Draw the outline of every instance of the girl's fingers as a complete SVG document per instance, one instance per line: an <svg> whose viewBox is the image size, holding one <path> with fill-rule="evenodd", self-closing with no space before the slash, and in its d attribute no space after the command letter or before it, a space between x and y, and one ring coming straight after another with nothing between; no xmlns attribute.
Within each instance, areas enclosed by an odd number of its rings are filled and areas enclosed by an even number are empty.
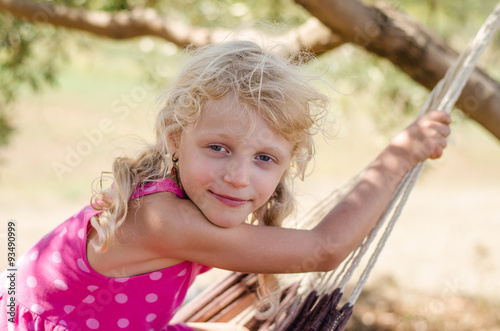
<svg viewBox="0 0 500 331"><path fill-rule="evenodd" d="M451 131L449 125L451 122L451 117L445 111L434 111L427 114L421 118L417 125L417 132L420 131L420 135L418 134L414 136L415 139L420 140L422 151L427 150L427 157L431 159L436 159L441 157L447 145L447 138L450 134ZM423 159L427 158L424 155Z"/></svg>
<svg viewBox="0 0 500 331"><path fill-rule="evenodd" d="M443 149L438 146L436 146L434 151L433 152L429 157L431 159L436 159L441 157L443 153Z"/></svg>
<svg viewBox="0 0 500 331"><path fill-rule="evenodd" d="M417 119L408 127L391 141L391 144L399 149L402 155L406 154L414 157L415 164L428 158L435 159L441 157L443 150L447 147L447 142L446 138L449 136L451 131L449 125L451 121L450 115L443 111L433 111Z"/></svg>
<svg viewBox="0 0 500 331"><path fill-rule="evenodd" d="M450 135L451 131L450 127L448 126L450 125L445 125L447 126L443 126L443 128L441 132L444 137L448 137Z"/></svg>
<svg viewBox="0 0 500 331"><path fill-rule="evenodd" d="M450 127L446 124L439 123L435 123L432 129L434 130L436 135L445 138L449 136L451 132Z"/></svg>
<svg viewBox="0 0 500 331"><path fill-rule="evenodd" d="M434 137L433 142L430 142L430 146L431 148L429 156L430 159L436 159L442 156L443 152L447 145L447 141L445 137L439 134L438 134Z"/></svg>
<svg viewBox="0 0 500 331"><path fill-rule="evenodd" d="M451 131L449 126L451 122L450 116L446 112L440 111L434 111L421 118L420 127L424 130L428 132L432 137L432 131L439 135L445 137L449 136Z"/></svg>
<svg viewBox="0 0 500 331"><path fill-rule="evenodd" d="M448 137L450 135L451 131L450 127L449 126L451 123L451 119L450 115L443 111L433 111L427 115L430 122L428 127L434 130L440 135L444 137Z"/></svg>
<svg viewBox="0 0 500 331"><path fill-rule="evenodd" d="M441 111L437 110L435 111L433 111L428 114L429 115L431 119L447 124L451 124L451 116L447 113L445 111Z"/></svg>
<svg viewBox="0 0 500 331"><path fill-rule="evenodd" d="M447 144L447 139L444 137L443 137L438 141L439 147L440 145L442 149L446 148Z"/></svg>

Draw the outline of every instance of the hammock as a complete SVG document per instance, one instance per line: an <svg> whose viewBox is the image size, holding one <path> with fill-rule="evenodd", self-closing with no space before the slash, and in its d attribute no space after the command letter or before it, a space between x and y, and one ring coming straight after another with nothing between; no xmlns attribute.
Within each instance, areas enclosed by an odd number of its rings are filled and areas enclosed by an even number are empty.
<svg viewBox="0 0 500 331"><path fill-rule="evenodd" d="M253 274L232 273L226 278L211 286L182 308L174 318L175 322L230 322L244 325L252 331L275 330L283 331L324 330L343 330L353 311L353 307L377 260L424 166L423 161L407 173L396 190L374 229L369 234L355 251L335 270L323 273L309 273L297 275L295 281L288 285L283 292L277 314L264 321L258 319L253 304L256 299L257 276ZM439 109L449 113L452 109L484 49L493 36L500 23L500 2L488 17L476 36L448 70L445 76L433 89L418 116L421 116L431 110ZM296 226L300 228L311 228L355 186L364 171L364 169L310 210L306 220ZM347 285L374 241L376 243L370 257L345 303L340 303Z"/></svg>

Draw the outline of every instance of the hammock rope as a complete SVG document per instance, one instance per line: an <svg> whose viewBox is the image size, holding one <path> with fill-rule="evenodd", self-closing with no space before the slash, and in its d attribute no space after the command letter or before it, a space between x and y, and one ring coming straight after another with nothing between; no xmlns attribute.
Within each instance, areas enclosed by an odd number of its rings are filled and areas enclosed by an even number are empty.
<svg viewBox="0 0 500 331"><path fill-rule="evenodd" d="M338 331L343 330L353 311L353 306L358 298L387 241L390 236L408 198L426 163L422 161L405 175L395 191L375 227L362 242L337 269L329 272L300 274L285 290L277 313L266 321L257 322L251 307L240 309L239 314L233 321L237 321L252 330L275 330L280 331L327 330ZM475 37L449 68L445 75L430 93L418 116L421 116L432 110L438 109L450 113L473 71L480 56L500 25L500 1L487 18ZM307 218L294 226L298 228L309 228L317 224L331 207L341 201L346 194L356 185L366 168L343 184L309 211ZM243 279L252 286L244 288L238 286L237 294L246 298L255 288L255 276L236 273L221 282L223 291L228 289L227 284L233 286ZM377 237L379 239L363 270L345 303L339 306L346 287ZM192 317L201 304L187 304L179 313L176 321L197 321ZM217 291L209 290L200 294L202 303L211 303L221 292L221 285ZM233 300L244 300L238 297ZM218 321L212 317L211 321Z"/></svg>
<svg viewBox="0 0 500 331"><path fill-rule="evenodd" d="M419 116L436 109L442 110L450 113L466 84L486 46L495 34L500 24L500 3L499 3L485 21L473 40L469 44L450 67L443 78L436 86L428 97L427 101L421 109ZM381 241L378 243L376 251L370 260L360 280L352 292L349 302L352 304L356 301L373 267L406 203L410 193L424 168L425 162L422 162L408 173L409 181L403 180L399 186L402 187L407 186L404 190L398 190L395 192L403 192L400 200L384 234Z"/></svg>

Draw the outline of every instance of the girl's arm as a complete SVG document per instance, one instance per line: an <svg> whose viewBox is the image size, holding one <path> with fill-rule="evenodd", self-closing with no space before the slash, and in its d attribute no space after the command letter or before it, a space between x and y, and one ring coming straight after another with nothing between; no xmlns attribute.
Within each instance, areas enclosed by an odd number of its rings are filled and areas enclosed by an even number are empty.
<svg viewBox="0 0 500 331"><path fill-rule="evenodd" d="M323 236L331 249L336 251L338 259L333 265L340 263L353 250L357 247L375 225L395 190L406 173L420 162L428 158L435 159L440 157L446 145L446 138L450 133L449 125L451 121L450 117L447 113L435 111L417 120L393 139L387 147L381 152L368 169L360 181L354 188L324 219L314 230L327 235Z"/></svg>
<svg viewBox="0 0 500 331"><path fill-rule="evenodd" d="M189 200L180 200L167 193L152 195L137 212L137 216L147 221L143 224L148 235L145 244L153 255L197 262L215 267L243 272L276 273L332 270L352 251L356 248L373 227L386 206L393 192L407 171L420 162L428 158L439 158L446 145L446 138L449 134L450 116L443 112L433 112L418 119L393 139L374 161L351 192L312 230L299 230L243 224L230 228L220 228L209 222Z"/></svg>

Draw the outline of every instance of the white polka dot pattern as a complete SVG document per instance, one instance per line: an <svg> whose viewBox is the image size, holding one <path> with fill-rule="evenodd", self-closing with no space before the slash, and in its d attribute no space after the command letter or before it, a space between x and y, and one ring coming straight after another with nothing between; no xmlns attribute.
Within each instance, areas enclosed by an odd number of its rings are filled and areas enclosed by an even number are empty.
<svg viewBox="0 0 500 331"><path fill-rule="evenodd" d="M28 277L26 282L27 282L28 287L33 288L35 288L37 285L37 281L35 277L31 276Z"/></svg>
<svg viewBox="0 0 500 331"><path fill-rule="evenodd" d="M86 272L87 273L91 272L90 271L89 269L83 260L84 259L79 258L77 261L77 264L78 266L81 270Z"/></svg>
<svg viewBox="0 0 500 331"><path fill-rule="evenodd" d="M91 208L86 208L62 224L42 239L25 255L24 261L19 270L19 286L26 297L22 298L24 309L19 309L26 315L18 317L25 322L16 329L25 330L45 330L51 322L59 327L71 330L78 326L82 331L99 330L163 330L175 312L180 307L185 293L197 274L209 269L190 262L183 262L172 267L132 277L110 278L99 274L91 268L86 258L85 245L85 235L89 225L89 219L97 212ZM145 187L149 193L157 192L161 187ZM5 289L0 288L0 296ZM0 305L6 302L0 299Z"/></svg>
<svg viewBox="0 0 500 331"><path fill-rule="evenodd" d="M63 280L57 279L54 281L54 285L57 286L55 287L61 290L66 291L68 288L68 286Z"/></svg>
<svg viewBox="0 0 500 331"><path fill-rule="evenodd" d="M99 328L99 323L96 319L92 318L88 318L86 322L87 327L94 330Z"/></svg>
<svg viewBox="0 0 500 331"><path fill-rule="evenodd" d="M37 260L37 259L39 255L39 251L37 250L36 250L30 254L30 260L33 261Z"/></svg>
<svg viewBox="0 0 500 331"><path fill-rule="evenodd" d="M83 299L82 302L89 304L93 303L95 301L95 297L91 295L89 295Z"/></svg>
<svg viewBox="0 0 500 331"><path fill-rule="evenodd" d="M63 309L66 314L68 314L72 312L75 308L75 306L71 305L65 305Z"/></svg>
<svg viewBox="0 0 500 331"><path fill-rule="evenodd" d="M120 318L122 319L119 319L117 323L120 328L125 328L129 326L129 320L125 318Z"/></svg>
<svg viewBox="0 0 500 331"><path fill-rule="evenodd" d="M98 289L99 287L94 285L90 285L86 288L91 292L92 292Z"/></svg>
<svg viewBox="0 0 500 331"><path fill-rule="evenodd" d="M115 301L118 303L123 304L127 302L128 298L126 294L120 293L115 296Z"/></svg>
<svg viewBox="0 0 500 331"><path fill-rule="evenodd" d="M52 261L55 263L61 263L62 259L62 258L59 252L58 251L54 251L56 252L53 252L52 257Z"/></svg>
<svg viewBox="0 0 500 331"><path fill-rule="evenodd" d="M39 314L43 314L45 310L44 309L41 305L37 304L33 304L31 307L31 310L36 313Z"/></svg>
<svg viewBox="0 0 500 331"><path fill-rule="evenodd" d="M162 277L162 273L160 272L154 272L150 275L150 279L153 280L158 280Z"/></svg>
<svg viewBox="0 0 500 331"><path fill-rule="evenodd" d="M153 293L151 293L147 295L145 299L148 303L153 303L157 301L158 299L158 298L157 294Z"/></svg>
<svg viewBox="0 0 500 331"><path fill-rule="evenodd" d="M65 227L61 232L59 235L59 237L63 237L67 232L67 228Z"/></svg>

